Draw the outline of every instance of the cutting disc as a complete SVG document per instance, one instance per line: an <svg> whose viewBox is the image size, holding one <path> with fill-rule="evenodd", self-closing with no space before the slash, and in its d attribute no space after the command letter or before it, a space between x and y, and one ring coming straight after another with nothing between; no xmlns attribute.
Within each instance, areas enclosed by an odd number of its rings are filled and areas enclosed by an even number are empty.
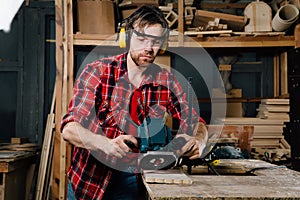
<svg viewBox="0 0 300 200"><path fill-rule="evenodd" d="M177 161L176 157L173 152L166 152L154 151L152 152L148 152L141 157L140 164L141 168L145 170L154 170L169 169L175 166Z"/></svg>

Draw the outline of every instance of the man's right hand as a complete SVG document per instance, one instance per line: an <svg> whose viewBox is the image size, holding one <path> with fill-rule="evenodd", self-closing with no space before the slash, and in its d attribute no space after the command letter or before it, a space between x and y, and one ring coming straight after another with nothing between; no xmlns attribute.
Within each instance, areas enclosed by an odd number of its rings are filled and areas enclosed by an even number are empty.
<svg viewBox="0 0 300 200"><path fill-rule="evenodd" d="M108 143L104 144L107 146L103 148L103 151L108 155L114 156L120 158L124 157L127 153L132 152L132 150L130 146L126 144L130 143L136 147L138 147L138 142L136 138L134 136L130 135L119 135L119 136L113 139L106 138L109 140Z"/></svg>
<svg viewBox="0 0 300 200"><path fill-rule="evenodd" d="M126 153L131 152L131 148L126 144L126 141L130 142L138 148L138 141L134 136L130 135L120 135L113 139L108 138L105 136L93 133L76 122L69 122L64 128L62 133L63 139L76 146L90 150L94 152L103 151L106 155L115 157L120 158L125 157Z"/></svg>

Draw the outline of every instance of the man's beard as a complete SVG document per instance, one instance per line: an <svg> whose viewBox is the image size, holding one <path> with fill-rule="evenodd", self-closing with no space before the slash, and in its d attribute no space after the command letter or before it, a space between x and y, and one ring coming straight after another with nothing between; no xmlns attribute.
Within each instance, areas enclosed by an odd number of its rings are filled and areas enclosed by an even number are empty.
<svg viewBox="0 0 300 200"><path fill-rule="evenodd" d="M155 58L154 54L153 52L149 52L139 53L138 54L134 53L134 51L130 53L131 57L133 61L137 66L141 66L141 67L145 66L149 66L148 65L153 63ZM144 59L141 57L149 57L151 58Z"/></svg>

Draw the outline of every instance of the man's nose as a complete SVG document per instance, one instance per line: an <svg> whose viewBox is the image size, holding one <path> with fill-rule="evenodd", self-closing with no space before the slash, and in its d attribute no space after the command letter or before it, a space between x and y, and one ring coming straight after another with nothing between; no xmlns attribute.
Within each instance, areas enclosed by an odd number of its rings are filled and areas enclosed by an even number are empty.
<svg viewBox="0 0 300 200"><path fill-rule="evenodd" d="M154 45L154 41L150 39L146 40L145 41L145 45L146 49L152 49Z"/></svg>

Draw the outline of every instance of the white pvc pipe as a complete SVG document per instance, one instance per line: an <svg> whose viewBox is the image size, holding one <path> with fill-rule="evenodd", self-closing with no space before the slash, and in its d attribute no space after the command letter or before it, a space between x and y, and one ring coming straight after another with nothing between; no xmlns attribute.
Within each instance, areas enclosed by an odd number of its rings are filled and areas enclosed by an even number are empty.
<svg viewBox="0 0 300 200"><path fill-rule="evenodd" d="M299 14L299 11L297 7L291 4L287 4L282 6L281 6L276 13L272 21L272 27L274 31L278 31L278 32L282 31L286 31L298 18Z"/></svg>

